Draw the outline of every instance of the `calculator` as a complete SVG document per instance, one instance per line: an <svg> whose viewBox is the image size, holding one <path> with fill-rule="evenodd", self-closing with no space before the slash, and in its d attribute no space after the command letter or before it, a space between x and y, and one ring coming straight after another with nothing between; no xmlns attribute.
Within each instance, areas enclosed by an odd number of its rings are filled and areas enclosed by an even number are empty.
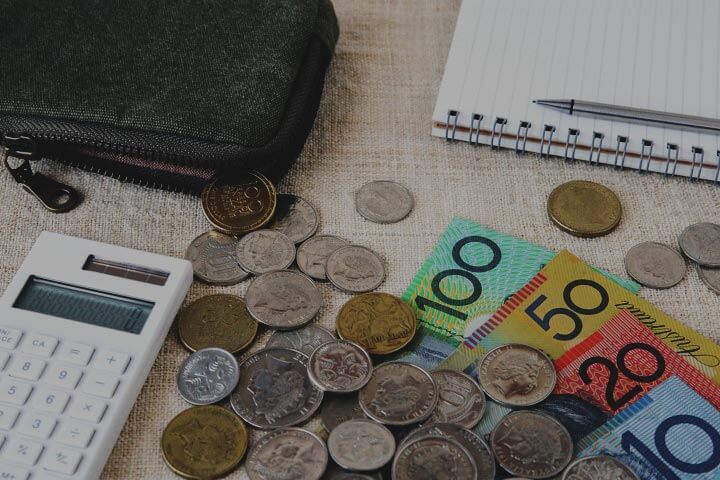
<svg viewBox="0 0 720 480"><path fill-rule="evenodd" d="M192 265L184 260L43 231L0 300L0 480L75 479L98 479L192 281Z"/></svg>

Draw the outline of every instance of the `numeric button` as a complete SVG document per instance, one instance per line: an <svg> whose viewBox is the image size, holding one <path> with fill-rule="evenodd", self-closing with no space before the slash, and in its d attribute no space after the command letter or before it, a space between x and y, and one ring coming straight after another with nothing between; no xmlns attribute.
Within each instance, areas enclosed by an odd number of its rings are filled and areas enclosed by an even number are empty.
<svg viewBox="0 0 720 480"><path fill-rule="evenodd" d="M75 365L83 366L87 365L94 351L94 347L79 343L70 342L62 344L57 356L58 359Z"/></svg>
<svg viewBox="0 0 720 480"><path fill-rule="evenodd" d="M43 387L39 387L33 397L31 404L34 409L50 413L61 414L64 410L70 398L69 394L63 391L48 389Z"/></svg>
<svg viewBox="0 0 720 480"><path fill-rule="evenodd" d="M128 354L120 352L107 350L99 350L94 358L91 366L95 368L105 370L120 375L124 373L130 360L130 356Z"/></svg>
<svg viewBox="0 0 720 480"><path fill-rule="evenodd" d="M19 355L14 357L8 370L8 374L13 377L33 381L37 381L45 368L46 364L47 363L41 360L23 355Z"/></svg>
<svg viewBox="0 0 720 480"><path fill-rule="evenodd" d="M4 379L0 384L0 402L10 403L14 405L24 405L32 390L32 386L31 385L13 381L9 379Z"/></svg>
<svg viewBox="0 0 720 480"><path fill-rule="evenodd" d="M53 386L73 390L77 385L82 375L82 371L79 369L65 365L53 364L49 368L44 378L45 382Z"/></svg>
<svg viewBox="0 0 720 480"><path fill-rule="evenodd" d="M11 349L15 349L22 335L22 331L8 327L0 326L0 348Z"/></svg>
<svg viewBox="0 0 720 480"><path fill-rule="evenodd" d="M47 358L51 356L58 344L58 339L50 336L33 333L27 334L27 336L21 348L24 353L41 356Z"/></svg>
<svg viewBox="0 0 720 480"><path fill-rule="evenodd" d="M57 422L54 418L44 415L38 414L31 412L26 412L22 416L17 428L18 433L43 440L48 439L55 427Z"/></svg>

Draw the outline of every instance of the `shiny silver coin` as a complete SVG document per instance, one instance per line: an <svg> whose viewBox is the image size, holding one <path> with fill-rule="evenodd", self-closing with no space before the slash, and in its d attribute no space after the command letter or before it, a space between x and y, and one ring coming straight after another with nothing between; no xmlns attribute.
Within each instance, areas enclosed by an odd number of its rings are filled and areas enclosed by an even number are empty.
<svg viewBox="0 0 720 480"><path fill-rule="evenodd" d="M684 229L677 240L683 253L689 258L702 266L709 267L720 267L720 225L712 223L705 222L692 225Z"/></svg>
<svg viewBox="0 0 720 480"><path fill-rule="evenodd" d="M370 379L373 367L371 359L367 351L355 343L345 340L335 339L316 348L310 356L308 366L308 373L314 384L324 391L338 393L350 393L360 390Z"/></svg>
<svg viewBox="0 0 720 480"><path fill-rule="evenodd" d="M699 265L697 267L697 271L700 278L707 287L716 294L720 294L720 269L715 269L703 267Z"/></svg>
<svg viewBox="0 0 720 480"><path fill-rule="evenodd" d="M360 293L372 291L381 285L385 277L385 268L382 259L370 249L355 244L338 249L327 258L326 273L330 282L339 289L349 293Z"/></svg>
<svg viewBox="0 0 720 480"><path fill-rule="evenodd" d="M258 351L240 364L240 377L237 387L230 398L231 407L245 422L262 429L269 429L297 425L309 419L319 407L323 398L323 392L314 386L307 375L307 356L300 352L288 349L271 348Z"/></svg>
<svg viewBox="0 0 720 480"><path fill-rule="evenodd" d="M477 371L479 383L487 395L499 404L512 407L525 407L537 404L547 398L552 392L556 383L556 374L553 362L541 351L532 347L521 344L506 344L494 348L486 353L480 362Z"/></svg>
<svg viewBox="0 0 720 480"><path fill-rule="evenodd" d="M513 475L517 475L532 479L539 479L551 477L559 474L569 463L573 456L573 443L569 433L565 427L556 420L548 415L531 411L524 410L513 412L505 416L492 431L490 438L490 445L497 461L506 471Z"/></svg>
<svg viewBox="0 0 720 480"><path fill-rule="evenodd" d="M317 287L312 280L299 272L288 270L281 270L263 274L254 279L248 287L245 298L248 311L257 321L270 327L280 329L291 329L300 327L308 323L316 316L323 304L323 299Z"/></svg>
<svg viewBox="0 0 720 480"><path fill-rule="evenodd" d="M287 269L295 259L296 251L294 243L283 233L273 230L257 230L246 235L239 240L236 249L238 262L243 269L257 275L273 271Z"/></svg>
<svg viewBox="0 0 720 480"><path fill-rule="evenodd" d="M300 245L297 250L296 260L299 269L307 275L316 280L327 281L326 270L326 265L328 257L338 249L350 245L349 242L339 237L330 235L319 235L310 238Z"/></svg>
<svg viewBox="0 0 720 480"><path fill-rule="evenodd" d="M437 388L430 374L423 369L412 364L400 362L387 362L375 368L367 385L360 390L359 399L360 406L367 416L380 423L399 426L415 424L426 420L432 413L438 401L438 393Z"/></svg>
<svg viewBox="0 0 720 480"><path fill-rule="evenodd" d="M412 195L408 189L398 183L391 181L373 181L362 186L355 194L355 204L356 210L361 216L370 221L382 224L396 223L408 216L414 205L414 201Z"/></svg>
<svg viewBox="0 0 720 480"><path fill-rule="evenodd" d="M480 420L484 414L486 401L485 396L479 385L469 376L459 371L443 369L432 371L431 374L437 386L439 396L437 405L428 421L434 423L454 423L466 428L473 428Z"/></svg>
<svg viewBox="0 0 720 480"><path fill-rule="evenodd" d="M427 436L407 443L398 451L393 462L392 473L394 480L474 480L478 478L476 465L470 453L461 444L447 437L435 436Z"/></svg>
<svg viewBox="0 0 720 480"><path fill-rule="evenodd" d="M325 444L322 439L315 434L299 428L284 428L269 432L258 440L249 452L245 465L250 480L321 480L328 464L328 452Z"/></svg>
<svg viewBox="0 0 720 480"><path fill-rule="evenodd" d="M319 217L317 212L312 205L302 198L291 194L278 194L274 222L271 228L279 231L286 235L291 241L297 244L302 242L309 238L317 229L319 222Z"/></svg>
<svg viewBox="0 0 720 480"><path fill-rule="evenodd" d="M684 278L686 270L686 264L682 255L669 246L655 242L643 242L631 248L625 256L625 267L629 276L640 284L650 288L662 289L674 286Z"/></svg>
<svg viewBox="0 0 720 480"><path fill-rule="evenodd" d="M600 479L623 480L640 480L639 476L621 461L613 457L605 455L599 455L580 458L576 460L568 466L563 475L561 480L595 480Z"/></svg>
<svg viewBox="0 0 720 480"><path fill-rule="evenodd" d="M249 273L242 269L238 263L236 251L238 239L234 237L211 230L200 235L191 242L186 251L185 258L192 263L195 278L210 284L221 285L235 285L248 277Z"/></svg>
<svg viewBox="0 0 720 480"><path fill-rule="evenodd" d="M225 350L218 348L206 348L197 351L187 357L180 367L176 379L177 389L184 400L194 405L207 405L219 402L232 393L238 383L239 377L239 367L237 361L233 355Z"/></svg>
<svg viewBox="0 0 720 480"><path fill-rule="evenodd" d="M270 336L266 344L266 348L276 347L281 348L288 348L300 351L309 356L319 346L335 339L335 337L331 331L315 323L310 323L303 327L293 330L289 330L285 331L277 330Z"/></svg>
<svg viewBox="0 0 720 480"><path fill-rule="evenodd" d="M320 421L324 429L331 432L340 424L353 419L366 419L367 417L360 406L357 394L326 394L320 412Z"/></svg>
<svg viewBox="0 0 720 480"><path fill-rule="evenodd" d="M373 421L366 420L351 420L338 425L330 434L328 438L328 449L331 457L340 467L354 471L370 471L379 469L392 460L395 450L395 440L392 433L385 427Z"/></svg>

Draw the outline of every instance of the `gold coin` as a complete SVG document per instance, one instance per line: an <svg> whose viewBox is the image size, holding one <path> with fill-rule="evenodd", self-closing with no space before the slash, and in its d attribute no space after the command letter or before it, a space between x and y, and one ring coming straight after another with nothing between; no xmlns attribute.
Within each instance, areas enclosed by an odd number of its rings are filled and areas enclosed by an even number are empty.
<svg viewBox="0 0 720 480"><path fill-rule="evenodd" d="M245 301L238 296L226 294L217 294L201 297L184 308L178 316L178 329L180 340L189 350L194 351L210 347L220 348L235 354L250 345L256 335L258 327L256 320L252 318L247 310Z"/></svg>
<svg viewBox="0 0 720 480"><path fill-rule="evenodd" d="M164 460L171 469L180 476L191 479L202 480L216 479L226 475L238 467L246 451L248 443L248 432L244 423L239 417L225 408L217 406L199 406L185 410L172 419L164 429L161 439L161 447Z"/></svg>
<svg viewBox="0 0 720 480"><path fill-rule="evenodd" d="M270 222L274 215L277 202L275 187L267 178L258 172L248 171L229 176L221 175L214 178L204 189L201 196L203 210L207 218L214 228L226 234L237 235L247 233L261 228Z"/></svg>
<svg viewBox="0 0 720 480"><path fill-rule="evenodd" d="M416 318L414 312L401 299L389 294L375 292L355 296L340 309L336 321L336 328L340 338L352 341L364 347L370 354L383 355L392 353L406 346L413 338L416 328Z"/></svg>
<svg viewBox="0 0 720 480"><path fill-rule="evenodd" d="M552 222L564 231L578 237L596 237L608 234L619 224L622 214L622 208L619 200L615 193L603 185L588 181L577 180L565 183L555 188L551 193L548 199L547 208L549 216Z"/></svg>

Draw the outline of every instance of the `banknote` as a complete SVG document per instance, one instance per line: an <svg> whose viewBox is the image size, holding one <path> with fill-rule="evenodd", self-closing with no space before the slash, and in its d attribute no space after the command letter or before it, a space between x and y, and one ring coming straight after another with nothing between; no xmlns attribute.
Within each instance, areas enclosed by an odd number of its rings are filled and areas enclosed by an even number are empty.
<svg viewBox="0 0 720 480"><path fill-rule="evenodd" d="M708 480L720 478L720 412L677 377L672 376L629 407L621 412L576 445L580 457L599 454L613 455L634 470L642 480Z"/></svg>

